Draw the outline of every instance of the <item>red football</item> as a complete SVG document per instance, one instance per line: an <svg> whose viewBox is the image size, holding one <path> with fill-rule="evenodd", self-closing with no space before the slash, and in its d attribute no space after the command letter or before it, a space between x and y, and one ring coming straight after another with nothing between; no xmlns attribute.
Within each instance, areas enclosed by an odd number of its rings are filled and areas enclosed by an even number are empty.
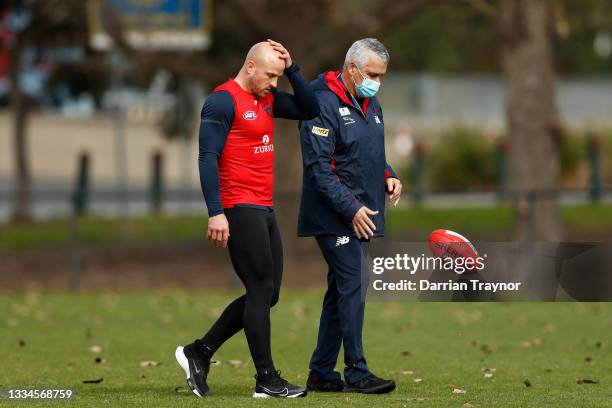
<svg viewBox="0 0 612 408"><path fill-rule="evenodd" d="M476 260L479 256L477 251L467 238L455 232L449 230L439 229L434 231L430 234L428 239L430 248L434 256L439 257L448 258L446 257L456 258L460 257L465 258L470 258Z"/></svg>

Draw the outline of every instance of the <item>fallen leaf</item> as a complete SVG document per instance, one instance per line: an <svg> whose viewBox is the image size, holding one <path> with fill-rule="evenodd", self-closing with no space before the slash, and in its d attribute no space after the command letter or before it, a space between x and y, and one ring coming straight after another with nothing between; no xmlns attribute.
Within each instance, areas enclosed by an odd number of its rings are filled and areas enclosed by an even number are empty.
<svg viewBox="0 0 612 408"><path fill-rule="evenodd" d="M402 374L407 375L412 375L414 374L412 370L405 370L407 371L402 371Z"/></svg>
<svg viewBox="0 0 612 408"><path fill-rule="evenodd" d="M416 378L412 380L414 381L412 382L418 383L422 382L422 379L420 378Z"/></svg>
<svg viewBox="0 0 612 408"><path fill-rule="evenodd" d="M306 307L305 303L301 302L296 302L292 304L292 308L293 316L299 321L303 321L305 318L307 313L306 312Z"/></svg>
<svg viewBox="0 0 612 408"><path fill-rule="evenodd" d="M140 361L140 367L154 367L162 364L161 363L161 362L150 360Z"/></svg>
<svg viewBox="0 0 612 408"><path fill-rule="evenodd" d="M496 368L492 368L485 367L481 368L481 372L486 373L494 373L496 372Z"/></svg>
<svg viewBox="0 0 612 408"><path fill-rule="evenodd" d="M526 348L534 347L538 347L542 345L542 340L539 338L535 338L531 340L525 340L520 342L521 347Z"/></svg>
<svg viewBox="0 0 612 408"><path fill-rule="evenodd" d="M411 356L411 352L409 351L403 351L402 354L404 356Z"/></svg>
<svg viewBox="0 0 612 408"><path fill-rule="evenodd" d="M235 368L242 366L243 362L240 360L228 360L228 364Z"/></svg>
<svg viewBox="0 0 612 408"><path fill-rule="evenodd" d="M592 358L588 356L585 358L585 362L591 362L592 360Z"/></svg>
<svg viewBox="0 0 612 408"><path fill-rule="evenodd" d="M20 339L18 342L19 347L23 347L27 344L26 343L25 341Z"/></svg>
<svg viewBox="0 0 612 408"><path fill-rule="evenodd" d="M103 378L98 378L100 379L92 380L84 380L83 383L86 384L97 384L102 382L103 380Z"/></svg>
<svg viewBox="0 0 612 408"><path fill-rule="evenodd" d="M481 347L481 352L485 354L489 354L492 353L493 350L487 345L486 344L482 344Z"/></svg>
<svg viewBox="0 0 612 408"><path fill-rule="evenodd" d="M95 363L102 364L106 364L106 359L99 357L95 358Z"/></svg>
<svg viewBox="0 0 612 408"><path fill-rule="evenodd" d="M530 387L532 385L530 381L527 379L526 378L523 382L526 387Z"/></svg>
<svg viewBox="0 0 612 408"><path fill-rule="evenodd" d="M103 351L102 347L97 345L94 345L89 348L89 350L90 352L95 353L101 353Z"/></svg>
<svg viewBox="0 0 612 408"><path fill-rule="evenodd" d="M596 348L600 348L602 347L602 343L601 341L597 341L595 344Z"/></svg>
<svg viewBox="0 0 612 408"><path fill-rule="evenodd" d="M473 405L469 403L466 403L462 405L462 408L471 408L475 407Z"/></svg>
<svg viewBox="0 0 612 408"><path fill-rule="evenodd" d="M578 378L577 380L576 378L576 383L579 384L596 384L599 382L589 379Z"/></svg>
<svg viewBox="0 0 612 408"><path fill-rule="evenodd" d="M489 379L493 377L493 373L487 372L485 373L484 374L484 378Z"/></svg>
<svg viewBox="0 0 612 408"><path fill-rule="evenodd" d="M465 394L466 392L466 390L456 388L454 389L453 389L452 393L455 394Z"/></svg>

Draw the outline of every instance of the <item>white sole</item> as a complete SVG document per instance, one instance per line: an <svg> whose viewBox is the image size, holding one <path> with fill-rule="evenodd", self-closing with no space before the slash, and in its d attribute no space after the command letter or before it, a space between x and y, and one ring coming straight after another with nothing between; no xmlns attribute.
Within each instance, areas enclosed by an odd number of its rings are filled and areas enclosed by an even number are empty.
<svg viewBox="0 0 612 408"><path fill-rule="evenodd" d="M296 398L300 397L304 395L304 392L297 394L289 396L281 396L275 397L265 393L260 393L254 392L252 396L254 399L275 398Z"/></svg>
<svg viewBox="0 0 612 408"><path fill-rule="evenodd" d="M183 347L179 346L178 348L177 346L175 353L175 357L178 363L185 372L186 376L186 379L189 380L190 376L189 365L188 361L184 353ZM193 393L197 396L201 398L204 397L195 389L191 389L191 387L189 387Z"/></svg>

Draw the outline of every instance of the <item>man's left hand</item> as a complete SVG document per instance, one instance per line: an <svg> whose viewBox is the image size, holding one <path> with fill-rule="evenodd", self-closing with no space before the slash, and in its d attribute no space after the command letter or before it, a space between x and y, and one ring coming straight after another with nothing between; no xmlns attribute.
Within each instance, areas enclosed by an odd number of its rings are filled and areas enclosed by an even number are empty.
<svg viewBox="0 0 612 408"><path fill-rule="evenodd" d="M390 202L396 207L401 197L402 185L401 181L396 178L390 177L385 180L387 189L387 192L389 195Z"/></svg>
<svg viewBox="0 0 612 408"><path fill-rule="evenodd" d="M292 64L292 60L290 55L286 48L281 44L273 40L269 39L267 41L272 47L275 51L279 52L280 56L279 56L285 63L285 69L288 69Z"/></svg>

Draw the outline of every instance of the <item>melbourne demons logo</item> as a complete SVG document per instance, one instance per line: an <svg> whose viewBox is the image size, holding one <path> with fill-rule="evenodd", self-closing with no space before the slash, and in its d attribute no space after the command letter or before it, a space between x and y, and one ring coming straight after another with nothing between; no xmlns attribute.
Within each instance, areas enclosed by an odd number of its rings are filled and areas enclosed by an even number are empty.
<svg viewBox="0 0 612 408"><path fill-rule="evenodd" d="M255 111L245 111L242 116L246 120L255 120L257 119L257 115Z"/></svg>
<svg viewBox="0 0 612 408"><path fill-rule="evenodd" d="M263 106L263 110L270 116L272 117L273 115L273 111L270 105L271 104L264 104Z"/></svg>
<svg viewBox="0 0 612 408"><path fill-rule="evenodd" d="M254 146L254 154L258 154L262 153L273 152L274 150L274 145L272 144L268 144L270 143L270 139L268 135L267 134L262 137L262 145L256 146Z"/></svg>

